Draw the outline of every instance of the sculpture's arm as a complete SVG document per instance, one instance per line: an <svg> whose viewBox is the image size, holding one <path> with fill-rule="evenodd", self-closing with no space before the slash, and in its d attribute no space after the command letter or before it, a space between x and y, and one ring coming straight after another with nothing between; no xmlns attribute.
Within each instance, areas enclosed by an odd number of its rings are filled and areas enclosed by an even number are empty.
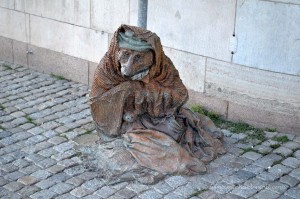
<svg viewBox="0 0 300 199"><path fill-rule="evenodd" d="M162 117L166 115L170 115L175 113L177 109L183 105L187 101L188 97L188 93L186 88L183 84L179 76L178 71L174 67L171 61L167 57L166 60L168 67L164 70L160 76L154 79L150 79L149 83L145 84L146 97L147 111L151 116L158 117Z"/></svg>

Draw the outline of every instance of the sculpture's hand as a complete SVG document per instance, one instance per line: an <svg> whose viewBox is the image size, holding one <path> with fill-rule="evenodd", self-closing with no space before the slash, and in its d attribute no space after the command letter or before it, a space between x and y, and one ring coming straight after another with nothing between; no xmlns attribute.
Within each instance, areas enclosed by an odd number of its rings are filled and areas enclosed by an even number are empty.
<svg viewBox="0 0 300 199"><path fill-rule="evenodd" d="M145 98L147 111L151 117L163 117L166 115L170 115L174 113L174 109L170 106L172 106L172 91L168 88L164 87L157 82L153 81L152 81L147 84L145 84L145 94L146 92Z"/></svg>
<svg viewBox="0 0 300 199"><path fill-rule="evenodd" d="M123 115L123 120L127 122L131 123L135 121L137 116L134 112L125 112Z"/></svg>

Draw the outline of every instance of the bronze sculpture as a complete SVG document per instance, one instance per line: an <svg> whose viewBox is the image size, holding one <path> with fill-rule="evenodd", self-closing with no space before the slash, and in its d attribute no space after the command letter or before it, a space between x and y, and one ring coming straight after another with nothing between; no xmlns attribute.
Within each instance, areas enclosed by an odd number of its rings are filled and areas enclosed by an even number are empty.
<svg viewBox="0 0 300 199"><path fill-rule="evenodd" d="M135 26L122 25L114 34L108 51L102 59L95 72L90 98L92 116L95 122L96 128L102 141L99 150L99 156L104 159L101 163L115 176L123 176L125 180L130 172L140 174L132 174L133 178L138 178L140 182L150 183L154 182L153 176L162 176L166 174L183 174L190 175L206 172L205 164L217 157L217 155L225 152L222 142L222 134L208 117L194 113L184 106L188 98L188 93L179 76L178 72L169 58L164 54L159 37L150 31Z"/></svg>

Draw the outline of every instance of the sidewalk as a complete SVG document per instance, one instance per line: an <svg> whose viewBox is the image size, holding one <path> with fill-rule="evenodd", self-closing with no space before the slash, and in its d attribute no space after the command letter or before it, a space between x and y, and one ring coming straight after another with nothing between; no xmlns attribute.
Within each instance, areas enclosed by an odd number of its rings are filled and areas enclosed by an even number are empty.
<svg viewBox="0 0 300 199"><path fill-rule="evenodd" d="M85 168L81 158L82 154L77 149L78 145L88 140L93 143L97 137L89 110L88 86L78 83L69 81L57 76L46 75L24 67L0 63L0 198L6 198L10 199L21 198L45 199L50 198L64 198L68 199L77 198L96 199L101 198L120 199L124 198L155 199L165 198L170 199L193 198L226 198L230 199L241 198L257 198L261 199L276 198L286 199L291 198L300 198L300 136L280 134L275 132L265 132L266 140L253 140L253 143L244 141L248 135L244 133L233 133L224 129L225 136L225 143L228 153L220 157L208 165L208 174L190 177L174 176L169 177L155 185L144 185L132 182L125 182L110 186L106 186L98 174Z"/></svg>

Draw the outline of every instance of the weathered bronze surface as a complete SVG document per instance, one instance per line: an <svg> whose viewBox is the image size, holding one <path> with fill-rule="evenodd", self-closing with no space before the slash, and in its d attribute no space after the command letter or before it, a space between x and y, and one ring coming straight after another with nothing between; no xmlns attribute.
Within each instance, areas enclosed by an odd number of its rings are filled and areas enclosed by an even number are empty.
<svg viewBox="0 0 300 199"><path fill-rule="evenodd" d="M179 76L178 72L169 58L164 54L160 40L156 34L141 28L126 25L122 25L114 34L108 51L102 59L95 72L90 98L92 116L95 122L97 130L101 139L99 148L97 153L100 159L99 164L103 171L119 179L135 179L144 183L153 183L167 174L181 174L190 175L206 172L205 164L209 162L225 151L221 141L223 135L208 117L194 113L184 106L188 98L188 93Z"/></svg>

